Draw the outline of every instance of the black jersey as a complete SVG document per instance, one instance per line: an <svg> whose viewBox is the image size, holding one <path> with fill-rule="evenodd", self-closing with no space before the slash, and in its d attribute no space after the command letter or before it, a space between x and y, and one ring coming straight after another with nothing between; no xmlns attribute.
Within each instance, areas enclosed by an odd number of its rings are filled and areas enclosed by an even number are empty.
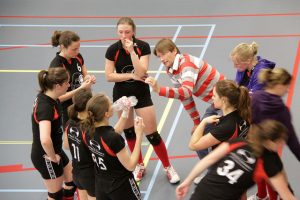
<svg viewBox="0 0 300 200"><path fill-rule="evenodd" d="M244 138L245 138L248 132L250 124L247 121L240 117L237 110L234 111L224 116L220 117L219 122L219 123L210 130L210 133L218 140L222 142L225 141L239 137ZM214 149L217 145L213 147Z"/></svg>
<svg viewBox="0 0 300 200"><path fill-rule="evenodd" d="M119 179L132 173L126 169L117 158L116 154L122 150L125 146L125 142L123 138L120 134L116 133L113 127L109 126L102 126L96 128L92 138L91 138L89 134L84 134L84 138L92 155L93 160L96 165L96 172L97 176L103 177L109 179Z"/></svg>
<svg viewBox="0 0 300 200"><path fill-rule="evenodd" d="M60 52L57 52L55 57L51 62L49 67L62 67L66 69L68 71L70 78L69 82L70 86L67 91L71 91L81 86L82 83L84 78L83 75L82 71L82 67L84 64L84 60L80 53L78 54L76 58L72 58L69 60L59 55ZM67 109L68 106L72 105L72 101L70 98L69 100L62 102L63 108L66 109Z"/></svg>
<svg viewBox="0 0 300 200"><path fill-rule="evenodd" d="M88 168L94 166L94 163L88 148L86 144L85 144L83 140L82 131L80 127L80 122L77 122L71 119L67 122L66 126L66 130L69 146L71 153L72 157L73 173L80 169Z"/></svg>
<svg viewBox="0 0 300 200"><path fill-rule="evenodd" d="M42 93L39 93L36 98L34 103L32 117L32 126L33 138L32 149L41 153L41 154L45 154L45 152L42 147L40 139L40 137L39 122L44 120L51 121L51 137L54 149L56 153L57 153L61 152L62 146L62 139L63 131L61 117L61 108L59 100L55 100L48 96Z"/></svg>
<svg viewBox="0 0 300 200"><path fill-rule="evenodd" d="M252 150L248 143L243 138L237 138L228 142L230 143L229 153L222 159L213 165L206 176L201 181L198 185L191 199L216 200L214 199L223 200L238 200L247 189L254 185L254 179L266 179L267 177L271 177L282 171L282 163L277 153L265 150L261 158L257 158L252 154Z"/></svg>
<svg viewBox="0 0 300 200"><path fill-rule="evenodd" d="M116 72L119 73L133 73L134 69L130 55L130 53L125 50L122 46L122 44L120 40L119 41L111 45L107 50L105 56L105 58L111 61L114 61L115 65ZM150 45L146 42L136 39L133 42L137 44L134 48L135 52L139 57L152 54L151 53ZM146 83L139 81L129 80L121 82L117 82L116 85L120 85L130 87L134 87L134 86L140 89L148 89L149 91L149 87ZM142 87L144 88L139 88Z"/></svg>

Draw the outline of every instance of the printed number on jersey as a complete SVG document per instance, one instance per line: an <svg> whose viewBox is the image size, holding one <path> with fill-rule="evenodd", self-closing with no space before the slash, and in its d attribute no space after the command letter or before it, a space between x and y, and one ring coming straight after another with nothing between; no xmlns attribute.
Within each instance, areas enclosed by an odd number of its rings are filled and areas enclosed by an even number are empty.
<svg viewBox="0 0 300 200"><path fill-rule="evenodd" d="M103 159L99 157L97 158L93 152L92 154L92 158L94 162L97 166L99 168L102 170L107 170L107 167L105 166L104 161Z"/></svg>

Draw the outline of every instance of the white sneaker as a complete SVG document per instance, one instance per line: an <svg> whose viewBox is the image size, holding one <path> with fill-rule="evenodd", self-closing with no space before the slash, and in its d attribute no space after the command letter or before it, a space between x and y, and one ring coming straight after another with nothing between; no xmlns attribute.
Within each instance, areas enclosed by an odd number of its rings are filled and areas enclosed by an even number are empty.
<svg viewBox="0 0 300 200"><path fill-rule="evenodd" d="M136 166L135 170L133 172L134 178L136 182L137 182L141 181L143 176L144 176L145 172L145 167L143 163L138 163Z"/></svg>
<svg viewBox="0 0 300 200"><path fill-rule="evenodd" d="M176 183L180 182L180 178L179 176L173 167L173 166L170 165L169 167L163 169L166 171L167 175L168 178L170 183L172 184L176 184Z"/></svg>
<svg viewBox="0 0 300 200"><path fill-rule="evenodd" d="M266 197L262 198L259 198L256 194L254 195L253 195L247 198L247 200L269 200L268 194Z"/></svg>

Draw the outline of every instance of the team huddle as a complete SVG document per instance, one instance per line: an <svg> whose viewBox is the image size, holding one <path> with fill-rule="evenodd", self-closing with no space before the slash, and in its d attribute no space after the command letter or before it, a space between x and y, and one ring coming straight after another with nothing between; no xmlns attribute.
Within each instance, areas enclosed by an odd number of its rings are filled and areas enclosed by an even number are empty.
<svg viewBox="0 0 300 200"><path fill-rule="evenodd" d="M142 139L145 135L161 162L168 181L172 184L180 183L180 177L170 162L165 144L157 129L155 108L151 98L150 88L160 96L179 99L195 125L185 134L190 135L189 148L197 153L200 160L187 177L176 189L176 195L179 200L185 198L193 181L197 185L190 199L217 200L247 200L246 190L256 184L258 192L247 199L276 200L280 198L286 200L296 199L288 182L281 159L283 145L286 144L300 162L300 144L291 121L291 115L282 98L287 92L292 79L292 75L283 68L275 67L275 63L257 55L258 47L255 41L251 44L241 43L232 50L230 57L237 70L235 80L230 80L208 63L189 54L182 53L172 40L163 38L154 47L153 54L161 60L174 87L161 86L155 79L147 75L151 51L149 43L135 38L136 27L132 19L127 17L121 17L117 24L118 41L108 47L105 56L105 75L107 82L114 82L112 100L104 93L92 94L92 88L96 81L96 76L88 74L83 57L79 52L81 38L72 31L54 31L52 38L52 46L59 47L59 51L49 65L49 69L40 71L38 75L40 90L34 103L32 118L33 140L31 154L32 163L41 175L48 192L48 200L73 200L76 190L80 200L127 200L142 199L137 182L141 181L146 171L141 150ZM207 103L208 107L203 115L198 112L194 98L198 98ZM117 113L119 119L114 126L109 123L113 113ZM72 156L71 162L63 149L69 149Z"/></svg>

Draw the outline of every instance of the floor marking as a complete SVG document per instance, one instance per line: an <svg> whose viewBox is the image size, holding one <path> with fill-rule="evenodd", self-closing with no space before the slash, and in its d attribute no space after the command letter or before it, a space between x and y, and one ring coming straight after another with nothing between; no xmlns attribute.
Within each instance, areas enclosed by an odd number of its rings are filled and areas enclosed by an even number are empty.
<svg viewBox="0 0 300 200"><path fill-rule="evenodd" d="M286 103L287 107L290 108L292 103L292 97L293 99L295 85L297 80L298 70L300 63L300 39L298 42L298 46L296 54L295 62L293 68L292 76L293 76L292 82L291 82L287 98Z"/></svg>

